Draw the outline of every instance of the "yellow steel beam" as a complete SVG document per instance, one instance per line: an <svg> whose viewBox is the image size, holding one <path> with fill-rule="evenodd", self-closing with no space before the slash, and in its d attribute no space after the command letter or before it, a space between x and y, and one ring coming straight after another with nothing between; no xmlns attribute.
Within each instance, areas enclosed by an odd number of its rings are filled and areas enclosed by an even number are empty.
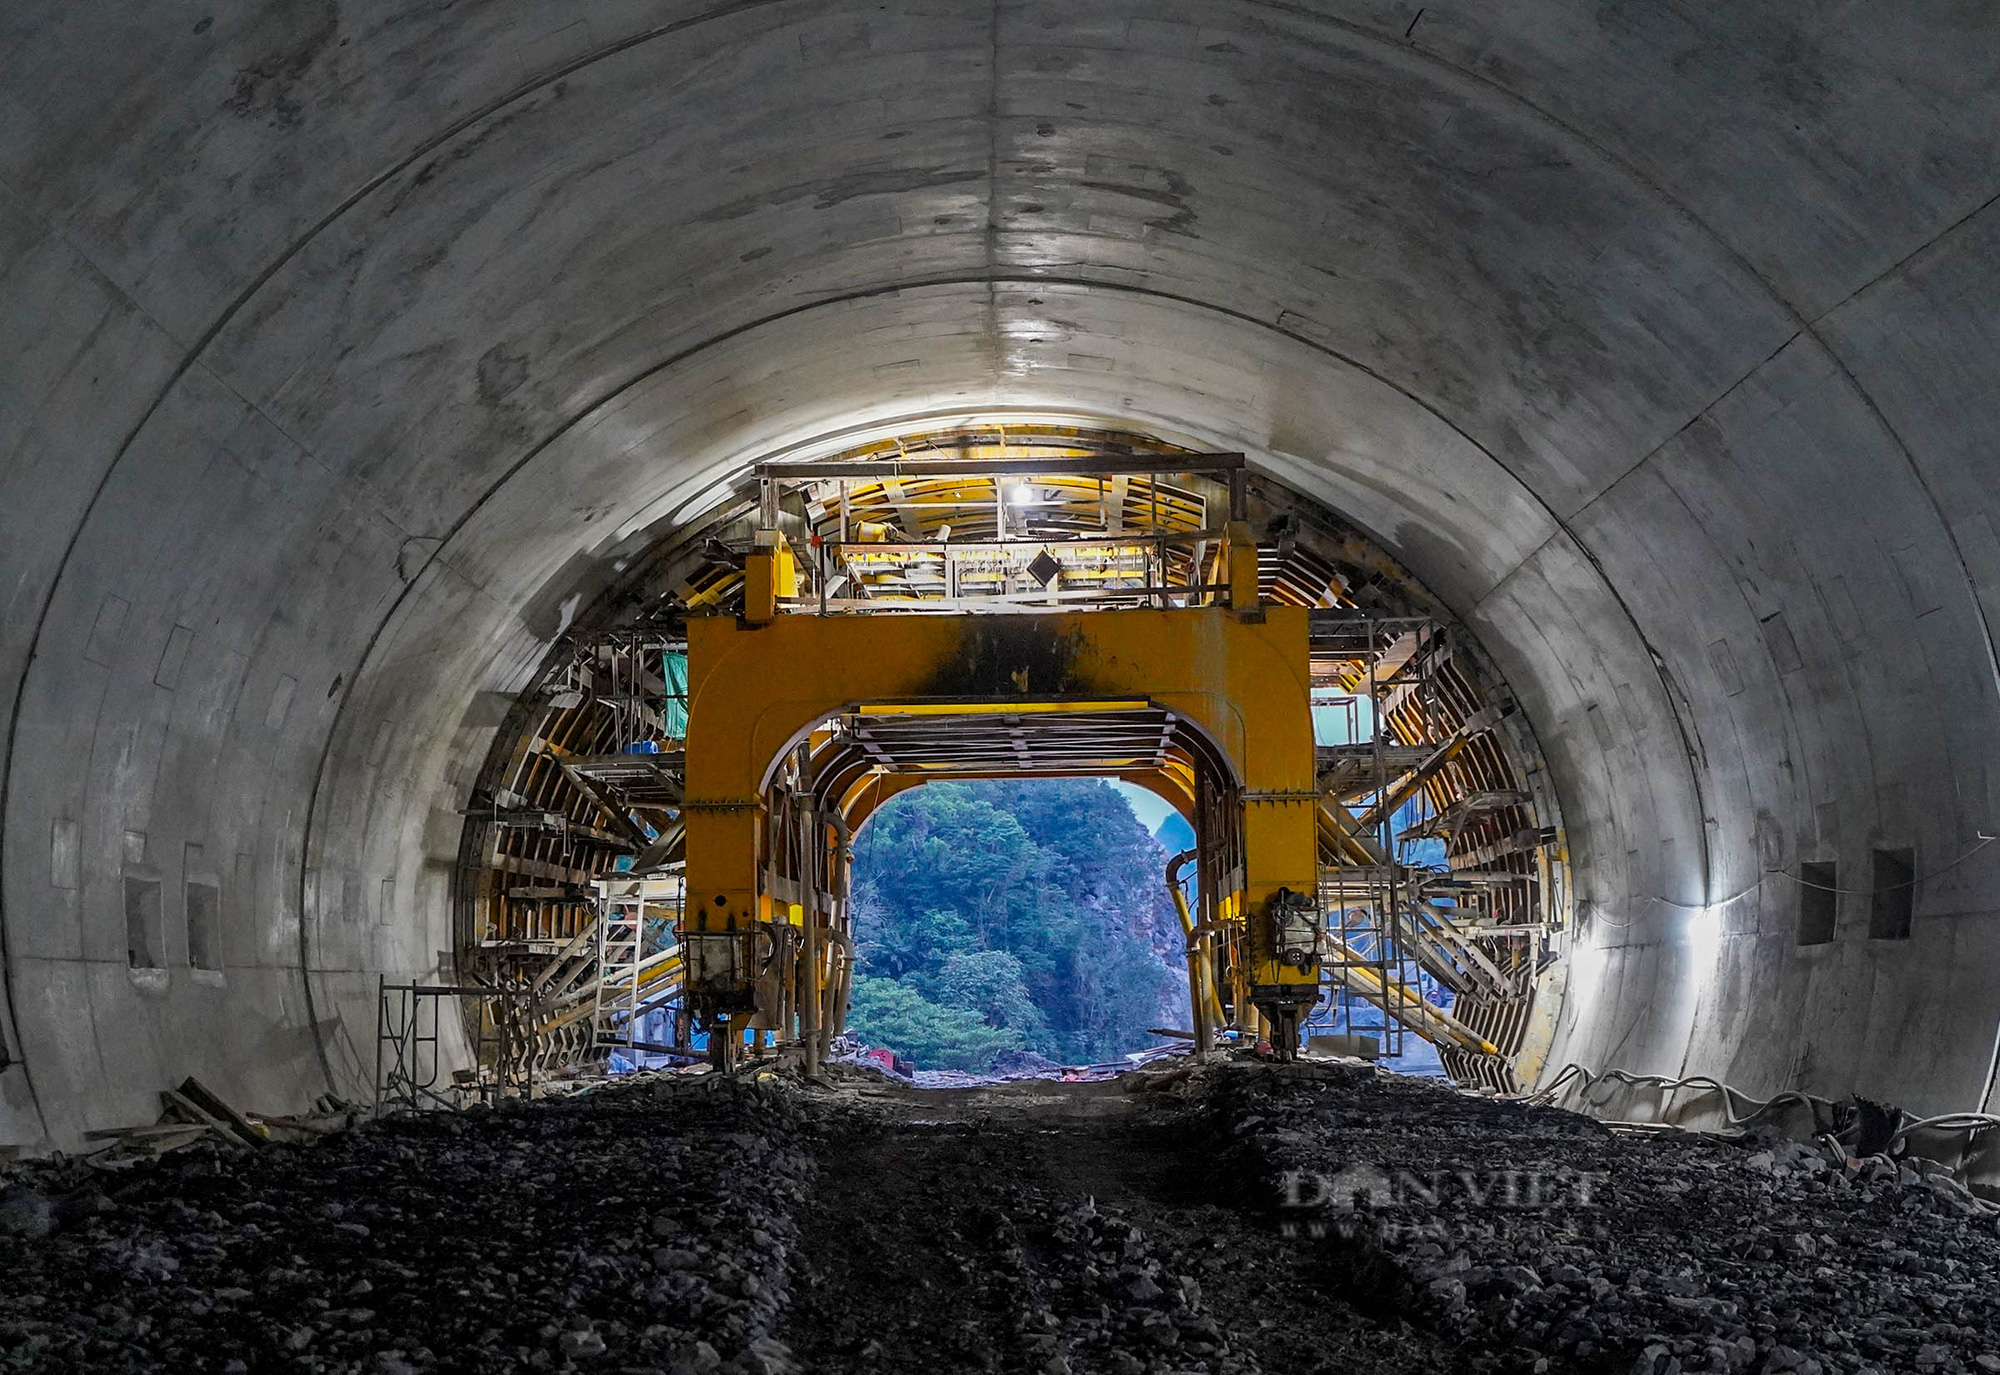
<svg viewBox="0 0 2000 1375"><path fill-rule="evenodd" d="M745 576L744 619L753 624L768 623L776 617L778 600L798 597L797 566L792 548L781 532L773 530L758 531L758 543L745 560Z"/></svg>
<svg viewBox="0 0 2000 1375"><path fill-rule="evenodd" d="M1380 847L1371 837L1358 833L1355 820L1338 801L1322 798L1317 820L1327 849L1340 865L1382 866L1390 862Z"/></svg>
<svg viewBox="0 0 2000 1375"><path fill-rule="evenodd" d="M1248 522L1231 520L1226 527L1229 593L1232 606L1246 608L1255 606L1258 600L1260 581L1257 545Z"/></svg>
<svg viewBox="0 0 2000 1375"><path fill-rule="evenodd" d="M944 716L1002 714L1088 714L1144 710L1153 704L1142 698L1115 700L1055 700L1033 701L1007 699L988 701L959 702L860 703L853 707L850 714L860 716Z"/></svg>
<svg viewBox="0 0 2000 1375"><path fill-rule="evenodd" d="M921 773L899 772L871 772L861 775L839 798L840 813L854 832L883 804L902 792L935 779ZM1192 824L1195 808L1193 771L1184 762L1171 761L1162 769L1115 770L1110 776L1154 792ZM1039 775L989 770L951 774L951 781L1009 778Z"/></svg>
<svg viewBox="0 0 2000 1375"><path fill-rule="evenodd" d="M1173 712L1201 732L1243 793L1244 884L1231 913L1259 913L1278 888L1311 895L1317 888L1317 814L1305 608L1269 607L1248 615L1226 608L1109 611L1026 617L824 617L780 615L759 626L717 617L689 622L690 732L686 753L688 929L692 934L738 932L767 917L758 888L758 822L764 789L779 757L828 717L863 704L938 699L1017 711L1067 698L1140 699ZM1317 973L1278 962L1263 922L1249 922L1247 979L1253 985L1316 983Z"/></svg>

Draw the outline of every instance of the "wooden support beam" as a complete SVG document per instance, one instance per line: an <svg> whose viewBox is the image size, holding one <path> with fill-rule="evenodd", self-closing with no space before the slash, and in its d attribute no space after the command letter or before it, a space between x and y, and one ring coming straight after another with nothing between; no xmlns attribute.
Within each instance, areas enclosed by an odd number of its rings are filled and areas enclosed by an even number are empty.
<svg viewBox="0 0 2000 1375"><path fill-rule="evenodd" d="M494 858L492 867L502 872L520 874L525 876L586 887L598 877L585 870L515 856L501 855Z"/></svg>
<svg viewBox="0 0 2000 1375"><path fill-rule="evenodd" d="M479 810L468 810L460 814L477 818L482 817L503 828L578 834L617 849L629 851L632 847L630 842L621 835L569 819L556 812L537 810L487 812Z"/></svg>
<svg viewBox="0 0 2000 1375"><path fill-rule="evenodd" d="M1514 854L1532 852L1542 843L1541 831L1533 828L1526 828L1502 840L1453 857L1453 873L1465 878L1463 871L1472 870ZM1534 876L1523 874L1509 877L1526 881Z"/></svg>
<svg viewBox="0 0 2000 1375"><path fill-rule="evenodd" d="M1422 643L1419 631L1410 631L1398 637L1375 661L1374 678L1378 688L1389 683L1415 656Z"/></svg>
<svg viewBox="0 0 2000 1375"><path fill-rule="evenodd" d="M1441 835L1449 841L1455 839L1464 826L1475 817L1486 812L1513 806L1525 805L1531 800L1526 793L1518 790L1487 790L1469 793L1457 799L1443 811L1405 832L1406 839Z"/></svg>
<svg viewBox="0 0 2000 1375"><path fill-rule="evenodd" d="M181 1124L210 1129L232 1142L238 1141L235 1132L225 1121L209 1113L178 1090L166 1089L160 1091L163 1114L177 1119Z"/></svg>
<svg viewBox="0 0 2000 1375"><path fill-rule="evenodd" d="M1416 679L1398 682L1381 694L1377 710L1378 718L1388 718L1403 708L1412 696L1420 691L1424 678L1448 662L1451 656L1451 647L1448 642L1434 649L1426 646L1427 656L1424 673Z"/></svg>
<svg viewBox="0 0 2000 1375"><path fill-rule="evenodd" d="M233 1107L191 1075L181 1083L178 1092L203 1112L225 1124L229 1131L249 1145L260 1147L270 1144L267 1135L254 1126Z"/></svg>

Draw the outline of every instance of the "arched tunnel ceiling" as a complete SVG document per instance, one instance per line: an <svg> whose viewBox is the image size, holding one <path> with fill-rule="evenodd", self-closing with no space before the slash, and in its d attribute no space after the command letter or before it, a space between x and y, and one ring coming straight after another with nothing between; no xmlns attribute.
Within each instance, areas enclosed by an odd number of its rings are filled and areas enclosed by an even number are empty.
<svg viewBox="0 0 2000 1375"><path fill-rule="evenodd" d="M1371 530L1484 637L1544 741L1602 948L1563 1016L1569 1058L1965 1108L1985 1094L2000 1009L1992 796L2000 750L1991 628L2000 586L1991 431L2000 319L2000 53L1986 6L1939 1L1838 18L1804 4L1678 12L1654 6L1323 4L600 4L579 15L525 2L424 9L329 3L260 7L13 4L0 19L0 556L7 574L0 675L9 715L4 798L5 1139L37 1140L116 1120L190 1070L273 1104L364 1075L377 971L428 971L449 941L443 887L467 766L554 633L639 536L756 458L960 415L1071 417L1237 449ZM144 987L125 967L122 875L134 873L176 885L209 874L225 889L227 972ZM1864 890L1871 848L1912 848L1922 884L1908 942L1867 941L1867 894L1842 899L1841 941L1794 948L1797 862L1833 859ZM1704 903L1720 912L1716 969L1685 930Z"/></svg>

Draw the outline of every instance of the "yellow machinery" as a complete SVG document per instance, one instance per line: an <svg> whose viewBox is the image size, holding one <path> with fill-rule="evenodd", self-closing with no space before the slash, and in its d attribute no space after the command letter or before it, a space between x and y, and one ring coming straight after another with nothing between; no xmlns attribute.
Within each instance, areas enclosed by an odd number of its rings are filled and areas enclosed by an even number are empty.
<svg viewBox="0 0 2000 1375"><path fill-rule="evenodd" d="M726 1059L748 1026L802 1046L809 1066L840 1019L844 988L844 839L890 791L932 777L1119 774L1157 789L1197 820L1201 914L1192 931L1241 1030L1264 1030L1280 1056L1296 1050L1299 1015L1319 998L1318 813L1308 679L1308 618L1305 609L1205 607L1020 616L824 616L769 614L689 622L690 733L686 749L687 902L684 935L689 1006ZM749 586L783 588L782 571L751 569ZM756 557L783 560L782 549L765 545Z"/></svg>
<svg viewBox="0 0 2000 1375"><path fill-rule="evenodd" d="M1198 842L1166 875L1186 939L1195 1044L1204 1052L1225 1028L1292 1054L1301 1013L1324 993L1331 1019L1349 1025L1357 1002L1380 1011L1381 1047L1397 1055L1405 1031L1430 1040L1453 1075L1503 1088L1530 1027L1535 976L1564 935L1559 844L1500 725L1508 708L1448 625L1380 605L1400 571L1355 536L1315 525L1250 481L1241 455L1169 451L1120 436L946 433L816 460L759 465L757 484L651 571L650 611L569 646L488 760L467 825L463 967L513 1000L512 1058L545 1073L611 1048L684 1055L695 1015L725 1060L749 1037L814 1065L844 1018L852 959L847 907L848 840L878 805L929 778L1109 775L1156 791L1192 822ZM1456 995L1451 1013L1426 1000L1415 970ZM671 940L644 894L670 891Z"/></svg>

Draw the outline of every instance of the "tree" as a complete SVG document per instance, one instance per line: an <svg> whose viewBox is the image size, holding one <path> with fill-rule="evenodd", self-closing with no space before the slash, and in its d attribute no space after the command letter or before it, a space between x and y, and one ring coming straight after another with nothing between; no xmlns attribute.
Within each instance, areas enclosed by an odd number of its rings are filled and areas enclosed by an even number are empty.
<svg viewBox="0 0 2000 1375"><path fill-rule="evenodd" d="M1036 1006L1026 986L1023 966L1016 956L1001 950L980 950L947 956L932 980L930 996L938 1001L975 1010L991 1025L1014 1029L1026 1042L1046 1043L1050 1030L1041 1009Z"/></svg>
<svg viewBox="0 0 2000 1375"><path fill-rule="evenodd" d="M868 1015L852 1014L857 1033L930 1067L948 1054L959 1068L978 1046L962 1018L1014 1037L1010 1042L1069 1063L1104 1061L1145 1043L1148 1026L1185 1019L1186 987L1180 932L1162 885L1165 856L1120 794L1101 779L1059 779L932 783L891 799L855 838L854 915L860 965L854 999L858 1009L866 985Z"/></svg>
<svg viewBox="0 0 2000 1375"><path fill-rule="evenodd" d="M915 988L896 979L857 975L850 1001L849 1025L864 1041L896 1049L924 1068L976 1070L985 1068L1000 1051L1018 1046L1022 1038L1014 1029L989 1025L981 1014L972 1008L933 1003Z"/></svg>
<svg viewBox="0 0 2000 1375"><path fill-rule="evenodd" d="M955 956L974 952L982 948L966 919L949 910L928 909L916 916L887 918L882 915L876 898L856 903L856 936L867 969L896 978L938 968Z"/></svg>

